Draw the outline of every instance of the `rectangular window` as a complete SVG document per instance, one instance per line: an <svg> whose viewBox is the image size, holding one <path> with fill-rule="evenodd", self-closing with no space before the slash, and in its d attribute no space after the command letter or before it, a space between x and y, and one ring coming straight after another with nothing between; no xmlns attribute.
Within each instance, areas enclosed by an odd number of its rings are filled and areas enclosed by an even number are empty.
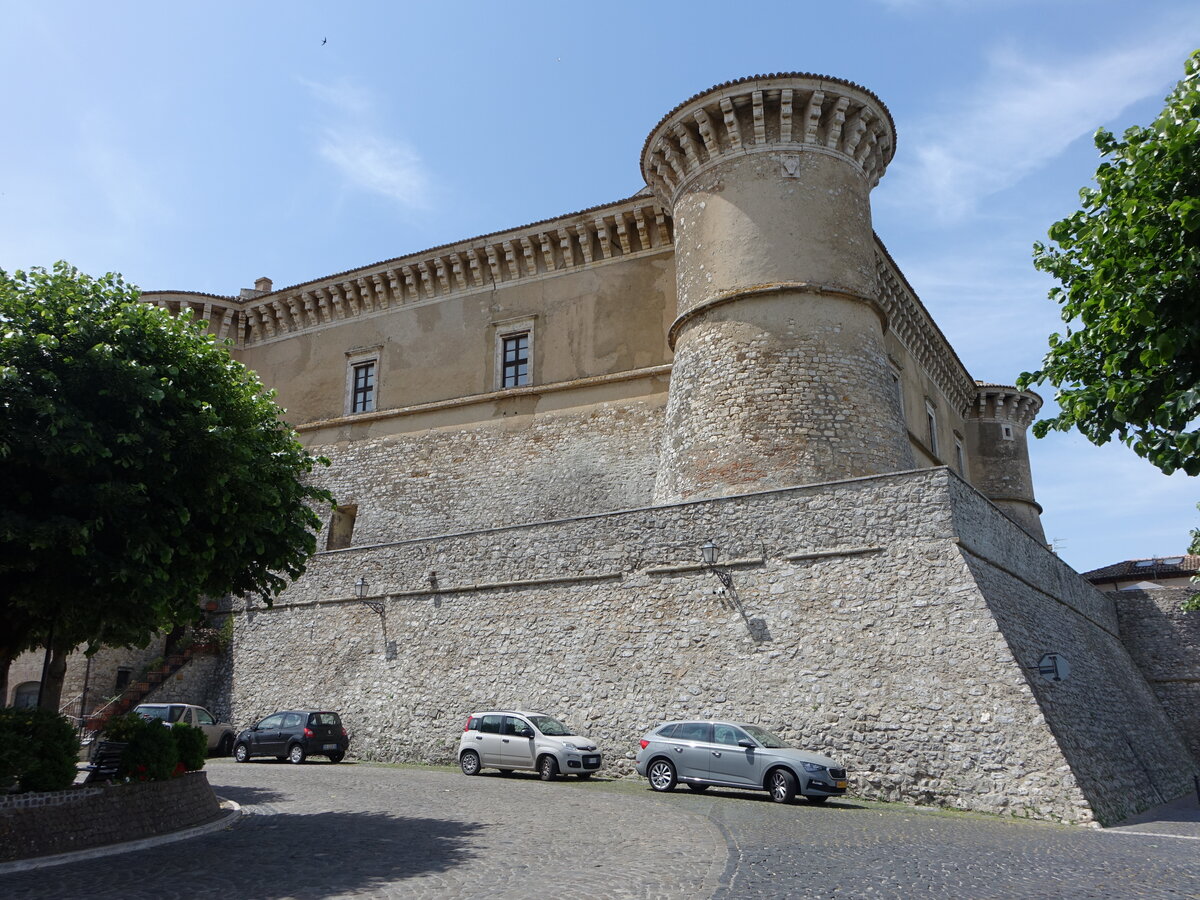
<svg viewBox="0 0 1200 900"><path fill-rule="evenodd" d="M529 333L524 333L505 335L502 339L502 371L501 388L522 386L530 384L529 367Z"/></svg>
<svg viewBox="0 0 1200 900"><path fill-rule="evenodd" d="M327 550L345 549L352 545L354 527L357 513L357 505L342 505L334 508L331 516L327 540Z"/></svg>
<svg viewBox="0 0 1200 900"><path fill-rule="evenodd" d="M936 416L934 406L928 401L926 401L926 412L929 444L929 448L933 456L936 458L940 456L938 442Z"/></svg>
<svg viewBox="0 0 1200 900"><path fill-rule="evenodd" d="M965 454L963 444L961 438L956 435L954 443L955 445L955 462L956 468L959 474L965 477Z"/></svg>
<svg viewBox="0 0 1200 900"><path fill-rule="evenodd" d="M903 396L903 385L900 371L894 364L889 361L889 366L891 385L902 423L905 419L905 410Z"/></svg>
<svg viewBox="0 0 1200 900"><path fill-rule="evenodd" d="M531 385L537 381L537 374L535 370L536 316L523 316L492 322L490 327L494 342L493 361L493 383L495 391Z"/></svg>
<svg viewBox="0 0 1200 900"><path fill-rule="evenodd" d="M353 375L351 405L351 412L356 413L373 411L375 407L375 361L369 361L353 365Z"/></svg>

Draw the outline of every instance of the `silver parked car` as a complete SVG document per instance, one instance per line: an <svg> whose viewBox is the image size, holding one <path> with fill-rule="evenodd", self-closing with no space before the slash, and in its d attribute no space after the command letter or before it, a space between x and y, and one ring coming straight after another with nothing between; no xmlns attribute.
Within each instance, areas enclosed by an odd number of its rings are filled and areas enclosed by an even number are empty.
<svg viewBox="0 0 1200 900"><path fill-rule="evenodd" d="M220 756L229 756L232 750L236 733L231 723L219 722L205 707L179 703L144 703L135 707L133 712L147 719L158 719L168 726L181 722L200 728L205 732L208 743L208 752Z"/></svg>
<svg viewBox="0 0 1200 900"><path fill-rule="evenodd" d="M697 792L712 786L731 787L768 791L775 802L788 803L799 793L812 803L824 803L829 797L843 795L847 788L847 772L839 763L823 755L793 748L768 731L751 724L708 721L665 722L642 738L636 760L637 774L647 777L654 791L670 791L680 782Z"/></svg>
<svg viewBox="0 0 1200 900"><path fill-rule="evenodd" d="M555 718L541 713L516 710L497 710L472 713L467 721L459 742L458 757L462 771L468 775L476 775L484 767L496 768L505 773L517 769L536 770L544 781L554 780L560 773L573 774L585 780L601 767L602 755L593 741L577 734Z"/></svg>

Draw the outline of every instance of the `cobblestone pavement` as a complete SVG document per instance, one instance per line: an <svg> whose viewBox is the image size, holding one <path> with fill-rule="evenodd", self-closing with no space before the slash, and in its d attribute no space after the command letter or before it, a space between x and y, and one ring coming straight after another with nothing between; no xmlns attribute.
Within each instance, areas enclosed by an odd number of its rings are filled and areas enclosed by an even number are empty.
<svg viewBox="0 0 1200 900"><path fill-rule="evenodd" d="M643 781L543 783L531 776L487 774L471 779L447 769L313 762L299 767L272 761L242 765L211 760L208 777L219 794L242 804L247 815L224 831L161 847L0 877L0 898L25 898L281 898L466 896L604 898L802 897L1103 898L1200 898L1200 841L1173 836L1143 836L847 801L822 806L773 804L763 795L729 791L651 793Z"/></svg>

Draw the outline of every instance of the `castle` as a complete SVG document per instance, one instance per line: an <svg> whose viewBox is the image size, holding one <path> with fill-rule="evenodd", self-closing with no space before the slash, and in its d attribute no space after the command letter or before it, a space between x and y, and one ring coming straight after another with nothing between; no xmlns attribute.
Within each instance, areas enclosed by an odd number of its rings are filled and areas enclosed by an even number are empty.
<svg viewBox="0 0 1200 900"><path fill-rule="evenodd" d="M233 599L234 648L213 686L221 712L240 724L278 708L310 704L341 710L363 758L451 761L462 721L475 708L516 704L552 712L599 740L614 771L628 772L636 738L671 717L726 717L755 722L847 763L857 795L1082 822L1110 822L1191 789L1200 737L1179 734L1122 640L1115 605L1045 548L1025 436L1041 402L1035 393L972 378L872 230L870 196L896 149L893 119L874 93L842 79L792 72L719 84L675 107L651 131L640 156L647 187L628 199L279 289L265 278L235 297L173 291L146 292L144 301L197 314L271 387L307 446L333 463L316 475L339 500L308 573L269 608ZM709 565L699 550L711 541L721 556Z"/></svg>

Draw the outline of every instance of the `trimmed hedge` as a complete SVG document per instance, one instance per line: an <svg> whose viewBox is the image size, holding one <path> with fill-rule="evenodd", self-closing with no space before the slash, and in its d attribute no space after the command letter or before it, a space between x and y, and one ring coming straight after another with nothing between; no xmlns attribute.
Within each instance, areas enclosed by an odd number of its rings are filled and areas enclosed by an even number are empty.
<svg viewBox="0 0 1200 900"><path fill-rule="evenodd" d="M207 753L208 743L207 736L202 729L181 722L176 724L170 729L176 744L179 764L187 771L198 771L204 767Z"/></svg>
<svg viewBox="0 0 1200 900"><path fill-rule="evenodd" d="M166 780L187 771L196 771L203 768L207 750L207 737L202 729L179 722L168 727L159 719L146 719L133 713L111 719L103 735L109 740L128 743L117 772L117 778L139 781L155 781Z"/></svg>
<svg viewBox="0 0 1200 900"><path fill-rule="evenodd" d="M29 708L2 708L0 712L0 789L15 779L23 791L56 791L66 789L74 782L80 745L76 731L66 718L52 711Z"/></svg>

